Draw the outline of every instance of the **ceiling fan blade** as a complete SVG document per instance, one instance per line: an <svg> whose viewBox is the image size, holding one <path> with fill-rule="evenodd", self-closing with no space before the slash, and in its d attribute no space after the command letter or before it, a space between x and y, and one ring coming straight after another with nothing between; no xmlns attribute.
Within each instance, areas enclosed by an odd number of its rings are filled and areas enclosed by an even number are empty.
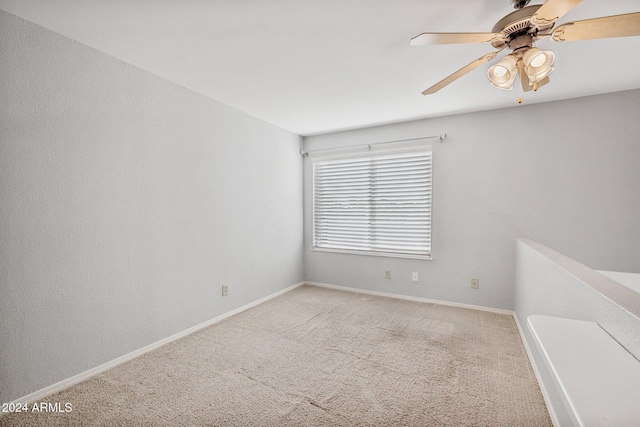
<svg viewBox="0 0 640 427"><path fill-rule="evenodd" d="M477 43L486 43L503 40L505 35L498 33L423 33L411 38L410 45L414 46L418 45L441 44L454 44Z"/></svg>
<svg viewBox="0 0 640 427"><path fill-rule="evenodd" d="M550 81L549 77L548 76L533 85L531 87L532 90L536 91L541 87L549 83Z"/></svg>
<svg viewBox="0 0 640 427"><path fill-rule="evenodd" d="M528 92L533 90L536 91L541 87L549 83L550 81L548 76L544 78L535 84L530 84L529 79L524 70L524 65L522 61L518 61L517 65L521 83L524 92Z"/></svg>
<svg viewBox="0 0 640 427"><path fill-rule="evenodd" d="M583 1L581 0L547 0L536 12L531 19L533 25L538 28L548 28L554 24L559 18L563 16Z"/></svg>
<svg viewBox="0 0 640 427"><path fill-rule="evenodd" d="M525 72L523 63L520 59L517 64L518 70L518 74L520 77L520 79L523 91L526 92L533 90L533 85L530 85L528 77Z"/></svg>
<svg viewBox="0 0 640 427"><path fill-rule="evenodd" d="M640 12L633 13L604 17L568 23L558 26L552 33L552 38L556 41L571 41L632 36L636 36L640 35Z"/></svg>
<svg viewBox="0 0 640 427"><path fill-rule="evenodd" d="M549 83L550 81L549 77L548 76L538 82L538 87L544 86L545 85Z"/></svg>
<svg viewBox="0 0 640 427"><path fill-rule="evenodd" d="M472 62L449 76L434 85L422 92L423 95L427 95L432 94L436 92L481 65L491 60L496 57L499 52L492 52L481 57Z"/></svg>

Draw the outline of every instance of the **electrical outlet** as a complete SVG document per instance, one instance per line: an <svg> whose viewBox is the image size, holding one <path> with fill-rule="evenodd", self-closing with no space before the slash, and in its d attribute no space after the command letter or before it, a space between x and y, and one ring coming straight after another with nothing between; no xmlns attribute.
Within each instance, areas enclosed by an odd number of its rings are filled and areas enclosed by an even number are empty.
<svg viewBox="0 0 640 427"><path fill-rule="evenodd" d="M418 272L413 272L412 275L412 280L417 282L418 280Z"/></svg>
<svg viewBox="0 0 640 427"><path fill-rule="evenodd" d="M223 284L222 287L222 296L227 296L228 294L228 286L227 284Z"/></svg>
<svg viewBox="0 0 640 427"><path fill-rule="evenodd" d="M391 279L391 270L385 270L385 279Z"/></svg>
<svg viewBox="0 0 640 427"><path fill-rule="evenodd" d="M471 280L471 288L478 289L479 287L479 279L475 278L474 278L472 279Z"/></svg>

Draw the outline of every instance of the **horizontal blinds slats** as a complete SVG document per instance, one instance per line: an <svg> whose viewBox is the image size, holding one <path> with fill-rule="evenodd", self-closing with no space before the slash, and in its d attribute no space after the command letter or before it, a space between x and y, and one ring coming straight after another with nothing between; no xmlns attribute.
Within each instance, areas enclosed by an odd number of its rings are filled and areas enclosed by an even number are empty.
<svg viewBox="0 0 640 427"><path fill-rule="evenodd" d="M314 246L318 248L368 251L386 253L429 255L431 242L431 175L432 159L431 152L422 151L408 154L319 162L314 163Z"/></svg>

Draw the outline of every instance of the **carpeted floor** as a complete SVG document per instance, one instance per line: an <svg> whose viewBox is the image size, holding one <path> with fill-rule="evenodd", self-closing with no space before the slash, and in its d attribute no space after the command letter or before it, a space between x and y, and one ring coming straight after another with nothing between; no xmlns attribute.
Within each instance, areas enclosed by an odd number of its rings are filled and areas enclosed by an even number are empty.
<svg viewBox="0 0 640 427"><path fill-rule="evenodd" d="M529 427L552 425L539 388L512 317L483 311L373 296L309 286L302 286L267 302L114 368L48 398L47 402L71 405L72 411L57 413L16 413L0 417L0 426L28 425L171 426L517 426Z"/></svg>

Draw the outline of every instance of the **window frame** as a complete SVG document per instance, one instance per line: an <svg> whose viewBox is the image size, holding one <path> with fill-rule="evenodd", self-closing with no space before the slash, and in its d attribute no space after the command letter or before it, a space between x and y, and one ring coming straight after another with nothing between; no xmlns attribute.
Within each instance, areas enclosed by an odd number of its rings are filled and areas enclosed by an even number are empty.
<svg viewBox="0 0 640 427"><path fill-rule="evenodd" d="M324 252L400 258L427 260L433 260L432 241L433 199L433 151L432 146L399 150L383 150L372 152L345 155L323 156L312 159L312 203L311 207L312 219L312 235L311 250L317 252ZM427 155L428 172L427 185L427 217L423 223L427 225L426 237L428 244L427 250L423 253L416 253L387 250L376 250L372 248L362 250L320 246L316 245L316 227L317 223L316 213L317 209L316 205L317 177L316 168L318 164L333 164L357 160L365 161L370 160L391 159L416 156L417 155Z"/></svg>

